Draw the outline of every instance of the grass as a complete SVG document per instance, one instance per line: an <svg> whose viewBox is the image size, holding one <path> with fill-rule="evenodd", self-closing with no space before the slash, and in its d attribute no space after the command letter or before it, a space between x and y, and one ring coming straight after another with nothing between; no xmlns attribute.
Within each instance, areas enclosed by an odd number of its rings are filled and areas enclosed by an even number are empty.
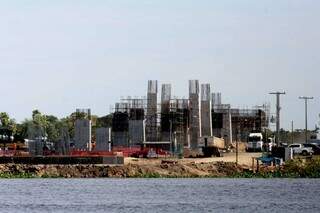
<svg viewBox="0 0 320 213"><path fill-rule="evenodd" d="M232 177L237 178L320 178L320 158L314 158L309 161L304 162L303 160L299 159L292 160L287 162L283 168L279 168L274 171L262 171L255 173L251 171L240 172L233 175L232 176Z"/></svg>
<svg viewBox="0 0 320 213"><path fill-rule="evenodd" d="M35 174L31 173L16 173L6 172L2 172L4 173L0 173L0 179L5 179L20 178L36 178L37 176Z"/></svg>

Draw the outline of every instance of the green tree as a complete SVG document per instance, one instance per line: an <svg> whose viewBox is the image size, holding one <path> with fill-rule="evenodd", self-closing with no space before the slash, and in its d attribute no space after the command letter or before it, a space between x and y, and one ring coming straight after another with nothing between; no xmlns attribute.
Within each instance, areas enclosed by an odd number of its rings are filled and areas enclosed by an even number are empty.
<svg viewBox="0 0 320 213"><path fill-rule="evenodd" d="M8 114L9 113L4 112L0 112L0 125L2 129L6 129L12 132L12 134L15 134L17 130L17 125L14 119L11 119Z"/></svg>
<svg viewBox="0 0 320 213"><path fill-rule="evenodd" d="M19 124L20 137L23 138L30 136L31 137L38 136L40 135L32 135L34 134L39 134L39 129L41 134L40 136L45 136L47 137L49 141L56 141L59 139L61 130L63 128L68 127L67 122L66 124L67 119L60 119L52 115L47 115L43 114L38 110L33 110L32 115L32 120L30 120L26 119L20 126ZM37 130L37 132L35 133L33 132Z"/></svg>
<svg viewBox="0 0 320 213"><path fill-rule="evenodd" d="M96 126L99 127L110 127L112 126L112 122L113 114L108 114L108 115L101 117L100 116L97 120L97 122Z"/></svg>

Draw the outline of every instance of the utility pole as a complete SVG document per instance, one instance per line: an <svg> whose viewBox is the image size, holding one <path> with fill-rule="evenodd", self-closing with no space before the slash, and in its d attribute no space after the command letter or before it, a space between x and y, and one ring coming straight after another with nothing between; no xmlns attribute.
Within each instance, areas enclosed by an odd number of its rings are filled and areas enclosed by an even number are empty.
<svg viewBox="0 0 320 213"><path fill-rule="evenodd" d="M229 126L229 136L230 134L229 141L230 145L231 145L233 141L233 137L232 124L232 120L231 107L229 107L228 112Z"/></svg>
<svg viewBox="0 0 320 213"><path fill-rule="evenodd" d="M291 124L291 144L295 143L294 142L294 122L292 119Z"/></svg>
<svg viewBox="0 0 320 213"><path fill-rule="evenodd" d="M305 143L308 143L308 100L310 100L314 98L312 97L300 96L299 99L303 99L305 102Z"/></svg>
<svg viewBox="0 0 320 213"><path fill-rule="evenodd" d="M276 143L279 148L280 145L280 140L279 142L280 134L280 109L281 111L280 102L280 95L284 95L287 93L283 92L272 92L268 94L271 94L276 95L276 102L277 100L276 107Z"/></svg>

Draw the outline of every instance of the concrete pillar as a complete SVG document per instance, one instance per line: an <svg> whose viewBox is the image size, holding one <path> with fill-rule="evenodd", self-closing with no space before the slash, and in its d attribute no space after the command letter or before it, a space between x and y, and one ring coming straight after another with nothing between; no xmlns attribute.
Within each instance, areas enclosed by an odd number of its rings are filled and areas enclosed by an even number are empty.
<svg viewBox="0 0 320 213"><path fill-rule="evenodd" d="M149 80L148 83L147 102L147 106L146 125L146 140L149 141L157 141L158 137L157 130L157 100L158 84L156 80Z"/></svg>
<svg viewBox="0 0 320 213"><path fill-rule="evenodd" d="M210 91L210 84L201 84L201 136L212 136L212 114L211 110Z"/></svg>
<svg viewBox="0 0 320 213"><path fill-rule="evenodd" d="M171 91L171 84L162 84L161 95L161 120L160 124L161 130L161 140L164 141L170 141L170 124L171 120L170 115L170 109Z"/></svg>
<svg viewBox="0 0 320 213"><path fill-rule="evenodd" d="M199 99L199 81L197 80L190 80L189 83L189 103L190 117L189 121L190 123L190 127L189 131L190 135L190 147L193 151L198 149L198 143L200 136L200 113L199 104L200 106Z"/></svg>

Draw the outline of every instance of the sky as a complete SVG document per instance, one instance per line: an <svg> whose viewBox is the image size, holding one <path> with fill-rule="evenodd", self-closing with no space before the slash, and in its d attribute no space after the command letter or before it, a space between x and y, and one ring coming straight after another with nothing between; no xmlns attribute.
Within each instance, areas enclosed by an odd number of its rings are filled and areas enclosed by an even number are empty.
<svg viewBox="0 0 320 213"><path fill-rule="evenodd" d="M94 115L107 115L116 101L122 96L146 96L147 80L155 79L162 83L172 83L174 95L188 97L188 79L199 79L201 83L211 83L213 91L222 93L223 103L229 103L234 107L249 108L266 102L271 104L273 113L275 113L275 96L267 94L274 91L286 91L286 95L281 97L281 127L289 129L293 119L295 128L304 128L304 102L298 96L314 96L309 105L309 126L313 128L319 120L320 38L320 1L316 0L178 0L112 0L73 0L12 0L8 1L0 0L0 67L1 91L0 111L7 112L18 121L31 117L32 109L38 109L44 113L64 117L75 111L76 108L91 108Z"/></svg>

